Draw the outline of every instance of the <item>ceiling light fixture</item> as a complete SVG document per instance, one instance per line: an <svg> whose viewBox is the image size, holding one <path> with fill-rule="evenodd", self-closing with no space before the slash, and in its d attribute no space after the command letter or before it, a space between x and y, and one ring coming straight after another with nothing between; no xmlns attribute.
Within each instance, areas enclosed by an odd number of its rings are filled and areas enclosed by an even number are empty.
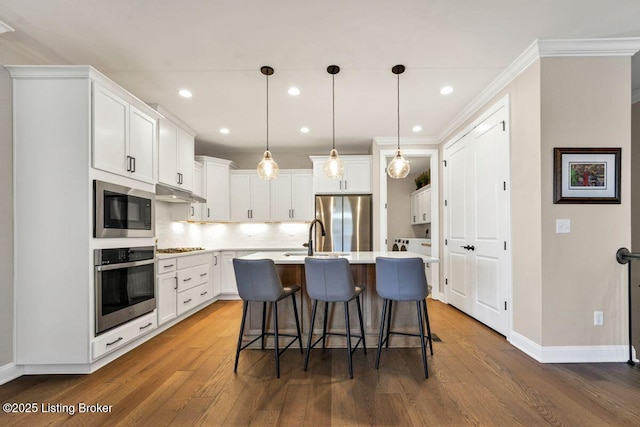
<svg viewBox="0 0 640 427"><path fill-rule="evenodd" d="M417 125L412 128L413 133L414 132L417 133L422 131L422 127L418 125Z"/></svg>
<svg viewBox="0 0 640 427"><path fill-rule="evenodd" d="M452 93L453 92L453 88L450 86L446 86L442 88L441 87L440 93L443 95L447 95Z"/></svg>
<svg viewBox="0 0 640 427"><path fill-rule="evenodd" d="M300 130L301 133L309 133L310 129L307 127L302 127Z"/></svg>
<svg viewBox="0 0 640 427"><path fill-rule="evenodd" d="M335 148L335 80L335 76L340 70L339 66L335 65L331 65L327 67L327 72L332 75L332 127L333 131L332 136L332 150L330 151L329 158L324 164L323 170L327 176L333 178L340 178L343 174L344 170L344 166L342 161L339 157L337 150Z"/></svg>
<svg viewBox="0 0 640 427"><path fill-rule="evenodd" d="M300 90L296 87L292 87L288 89L288 94L291 96L298 96L300 94Z"/></svg>
<svg viewBox="0 0 640 427"><path fill-rule="evenodd" d="M279 171L279 167L273 159L269 149L269 94L268 77L274 73L274 68L267 66L263 66L260 70L266 77L266 150L263 155L263 157L257 167L257 171L260 178L268 180L275 179L278 175Z"/></svg>
<svg viewBox="0 0 640 427"><path fill-rule="evenodd" d="M221 128L219 131L220 133L225 134L229 134L230 132L231 131L227 128Z"/></svg>
<svg viewBox="0 0 640 427"><path fill-rule="evenodd" d="M397 65L392 68L392 72L397 75L397 116L398 120L397 133L397 148L394 159L388 164L387 170L389 177L397 179L406 178L410 171L410 166L409 161L404 158L400 149L400 89L399 85L400 79L400 75L405 71L405 67L402 65Z"/></svg>
<svg viewBox="0 0 640 427"><path fill-rule="evenodd" d="M178 91L178 94L183 97L187 98L191 98L193 96L191 91L187 89L182 89Z"/></svg>

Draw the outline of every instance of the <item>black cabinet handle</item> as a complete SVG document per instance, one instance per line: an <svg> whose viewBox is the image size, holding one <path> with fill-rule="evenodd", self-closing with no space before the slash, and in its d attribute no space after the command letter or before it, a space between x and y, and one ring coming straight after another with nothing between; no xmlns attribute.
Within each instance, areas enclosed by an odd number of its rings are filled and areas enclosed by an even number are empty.
<svg viewBox="0 0 640 427"><path fill-rule="evenodd" d="M195 215L195 211L193 206L191 206L191 216L194 216Z"/></svg>
<svg viewBox="0 0 640 427"><path fill-rule="evenodd" d="M207 208L207 216L209 219L210 215L210 208Z"/></svg>
<svg viewBox="0 0 640 427"><path fill-rule="evenodd" d="M183 279L183 282L186 282L192 280L192 278L191 277Z"/></svg>
<svg viewBox="0 0 640 427"><path fill-rule="evenodd" d="M127 167L127 171L130 172L131 172L131 158L132 160L131 156L126 156Z"/></svg>
<svg viewBox="0 0 640 427"><path fill-rule="evenodd" d="M136 161L135 157L131 157L131 164L132 162L131 172L134 173L136 172Z"/></svg>
<svg viewBox="0 0 640 427"><path fill-rule="evenodd" d="M142 326L138 329L143 330L147 328L152 325L152 322L149 322L147 325L143 326Z"/></svg>
<svg viewBox="0 0 640 427"><path fill-rule="evenodd" d="M122 338L124 337L119 337L119 338L112 342L108 343L106 343L106 346L110 346L115 344L124 339Z"/></svg>
<svg viewBox="0 0 640 427"><path fill-rule="evenodd" d="M215 258L214 265L218 265L218 259L217 255L214 255L214 260Z"/></svg>
<svg viewBox="0 0 640 427"><path fill-rule="evenodd" d="M192 298L188 298L190 299L184 301L183 303L186 304L192 301Z"/></svg>

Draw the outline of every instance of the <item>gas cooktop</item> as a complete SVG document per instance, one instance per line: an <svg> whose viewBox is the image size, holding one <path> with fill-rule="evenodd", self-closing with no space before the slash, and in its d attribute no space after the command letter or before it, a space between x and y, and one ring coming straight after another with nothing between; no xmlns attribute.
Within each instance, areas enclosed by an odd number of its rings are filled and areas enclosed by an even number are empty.
<svg viewBox="0 0 640 427"><path fill-rule="evenodd" d="M182 253L198 251L205 250L205 248L199 247L178 247L174 248L171 248L157 249L157 253L162 254Z"/></svg>

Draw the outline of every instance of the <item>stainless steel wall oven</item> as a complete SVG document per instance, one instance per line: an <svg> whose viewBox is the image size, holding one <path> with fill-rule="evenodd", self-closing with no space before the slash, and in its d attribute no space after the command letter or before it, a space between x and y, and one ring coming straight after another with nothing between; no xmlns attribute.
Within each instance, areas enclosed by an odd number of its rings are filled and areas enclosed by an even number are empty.
<svg viewBox="0 0 640 427"><path fill-rule="evenodd" d="M146 247L99 249L94 251L95 265L95 329L96 335L156 309L155 288L155 249L152 245Z"/></svg>
<svg viewBox="0 0 640 427"><path fill-rule="evenodd" d="M118 185L95 180L94 185L94 237L102 238L121 237L155 237L155 194L148 192Z"/></svg>

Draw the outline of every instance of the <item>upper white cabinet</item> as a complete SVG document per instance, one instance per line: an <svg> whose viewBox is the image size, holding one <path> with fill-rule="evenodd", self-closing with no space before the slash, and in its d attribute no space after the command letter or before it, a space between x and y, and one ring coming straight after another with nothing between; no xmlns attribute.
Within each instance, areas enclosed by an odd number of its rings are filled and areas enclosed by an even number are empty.
<svg viewBox="0 0 640 427"><path fill-rule="evenodd" d="M206 199L206 203L201 205L201 220L205 222L221 222L230 220L230 187L229 172L237 167L232 161L203 156L196 156L196 160L203 164L203 195Z"/></svg>
<svg viewBox="0 0 640 427"><path fill-rule="evenodd" d="M431 222L431 189L429 185L415 191L410 195L411 213L411 224L423 224Z"/></svg>
<svg viewBox="0 0 640 427"><path fill-rule="evenodd" d="M231 220L239 222L254 221L270 221L270 181L262 179L258 176L255 170L243 170L241 171L231 171L230 175L231 209Z"/></svg>
<svg viewBox="0 0 640 427"><path fill-rule="evenodd" d="M281 170L279 176L271 181L271 221L311 221L314 217L313 211L314 197L312 186L312 172L308 170Z"/></svg>
<svg viewBox="0 0 640 427"><path fill-rule="evenodd" d="M159 134L158 163L159 161L158 182L188 191L193 191L194 187L193 169L194 153L194 142L195 132L192 130L171 113L160 106L154 106L155 109L165 117L159 119Z"/></svg>
<svg viewBox="0 0 640 427"><path fill-rule="evenodd" d="M156 180L155 162L157 126L157 116L149 113L150 109L142 110L142 103L133 103L125 99L112 88L107 88L93 81L92 92L92 137L93 141L92 164L94 168L154 184Z"/></svg>
<svg viewBox="0 0 640 427"><path fill-rule="evenodd" d="M341 193L352 194L368 194L372 192L371 187L371 168L372 160L370 155L346 155L341 157L344 164L344 173L342 177L334 179L326 176L323 169L324 162L327 160L327 156L310 156L313 163L313 190L314 194L337 194Z"/></svg>

